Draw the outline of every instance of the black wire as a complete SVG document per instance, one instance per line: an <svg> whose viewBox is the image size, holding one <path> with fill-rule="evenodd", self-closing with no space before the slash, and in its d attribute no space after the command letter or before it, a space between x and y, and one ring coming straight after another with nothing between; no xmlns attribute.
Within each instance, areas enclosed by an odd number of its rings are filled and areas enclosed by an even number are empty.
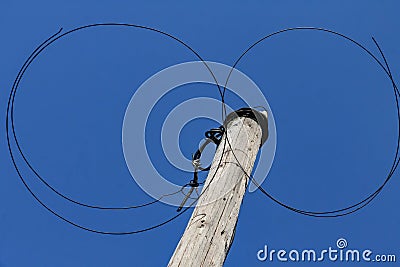
<svg viewBox="0 0 400 267"><path fill-rule="evenodd" d="M324 31L344 38L352 42L361 48L371 56L382 68L388 76L392 83L394 89L396 101L398 119L400 122L400 115L398 97L400 94L391 73L389 66L383 53L375 39L373 39L381 54L384 60L386 67L366 48L352 39L340 33L325 29L310 27L299 27L286 29L273 33L262 38L249 47L237 60L229 73L222 92L214 75L208 65L195 51L182 41L173 36L161 31L151 28L132 24L116 23L102 23L88 25L76 28L56 37L60 33L62 29L42 43L29 57L19 72L15 81L8 100L6 121L7 141L10 155L14 166L18 175L26 188L37 201L45 208L60 219L74 226L87 231L101 234L118 235L133 234L148 231L164 225L175 219L194 205L198 198L197 198L181 212L167 220L151 227L134 231L126 232L108 232L96 230L82 226L67 219L55 212L43 203L33 192L29 187L22 176L16 163L14 157L11 147L9 135L9 113L11 105L11 127L14 139L18 149L25 162L37 176L40 176L32 167L29 162L25 157L19 145L15 131L13 117L15 95L20 81L27 68L33 61L47 46L66 35L82 29L99 26L124 26L135 27L149 30L163 34L177 41L182 44L194 53L205 65L213 77L221 96L222 110L222 116L226 119L226 106L224 98L227 85L233 70L245 54L259 43L274 35L288 31L301 30L315 30ZM333 211L316 212L297 209L285 204L272 196L254 180L251 174L249 175L245 172L246 176L252 180L260 190L264 194L278 204L290 210L304 215L316 217L336 217L348 215L359 210L367 205L379 194L390 179L399 164L400 158L398 158L400 141L400 124L398 124L398 137L396 153L392 167L384 183L372 194L362 201L349 207ZM112 208L93 206L82 203L78 204L74 200L64 197L66 199L79 205L92 208L109 209L125 209L128 207L118 208ZM227 143L233 151L226 133L223 151ZM340 214L331 214L349 210L356 207L356 209ZM243 166L241 166L235 154L233 154L240 167L244 171ZM54 189L43 179L44 184L48 185L49 189ZM203 190L199 197L208 189L207 185ZM217 164L221 164L223 152ZM215 178L216 172L211 178L210 183ZM190 184L186 184L180 191L185 187ZM138 205L142 207L147 205Z"/></svg>
<svg viewBox="0 0 400 267"><path fill-rule="evenodd" d="M11 114L12 130L17 147L23 159L27 165L41 181L43 183L56 194L70 202L85 207L94 209L111 210L124 210L138 208L150 205L156 203L164 197L173 194L178 193L179 191L172 193L163 195L156 200L143 204L139 205L135 205L123 207L106 207L88 204L77 201L63 194L57 190L52 186L44 179L41 176L33 167L25 156L20 146L15 132L14 123L14 112L13 105L16 93L20 82L26 70L36 57L46 48L54 42L59 39L67 35L80 30L91 27L102 26L127 26L140 28L157 32L172 38L182 44L195 54L205 65L210 72L218 88L222 97L222 92L218 84L214 75L209 67L197 52L196 52L190 47L182 41L175 37L159 30L143 26L129 24L107 23L103 24L93 24L80 27L76 28L54 38L56 36L60 33L62 29L60 29L57 33L47 40L41 46L36 49L28 59L22 68L14 84L13 89L12 103Z"/></svg>
<svg viewBox="0 0 400 267"><path fill-rule="evenodd" d="M10 115L11 128L14 140L19 152L27 165L45 185L58 195L69 201L78 205L90 208L115 210L116 209L129 209L147 206L159 201L162 197L154 201L142 205L126 207L104 207L89 205L73 200L57 191L45 181L31 165L23 153L18 141L14 125L14 106L15 96L21 79L29 66L39 54L43 52L47 47L57 40L67 35L80 30L93 27L106 26L124 26L145 29L159 33L169 37L177 41L186 47L196 55L203 63L209 71L212 76L219 91L223 102L225 101L220 87L213 73L207 64L196 51L179 39L165 32L149 27L131 24L119 23L99 23L79 27L60 35L62 27L58 32L47 39L35 49L24 63L19 72L15 80L9 96L6 115L6 135L8 148L12 162L20 179L23 183L25 187L35 199L37 201L48 211L60 219L74 226L87 231L101 234L114 235L119 235L134 234L151 230L162 226L172 221L188 210L196 202L198 198L182 211L176 215L165 221L156 225L146 228L134 231L124 232L109 232L96 230L91 228L85 227L65 218L54 211L41 201L39 198L30 188L23 177L16 163L11 147L9 131L9 117ZM208 186L207 186L200 195L199 197L207 190ZM179 193L184 187L182 189L172 194ZM216 174L210 179L213 180Z"/></svg>
<svg viewBox="0 0 400 267"><path fill-rule="evenodd" d="M398 165L400 160L399 156L400 136L400 110L398 98L400 94L397 86L392 76L389 65L380 47L374 38L372 38L381 55L384 60L385 66L364 46L353 39L340 33L322 28L308 27L296 27L282 30L275 32L264 37L254 43L236 60L229 73L223 89L223 95L225 94L226 88L230 77L233 71L236 66L246 53L247 53L258 44L267 39L273 36L287 31L304 30L312 30L328 32L334 35L342 37L356 45L369 54L384 71L390 80L394 90L397 111L398 131L397 144L396 151L392 166L389 173L381 186L367 197L361 201L353 205L341 209L329 211L309 211L295 208L280 201L267 192L262 186L257 183L251 174L249 175L245 172L243 167L239 162L234 152L233 153L235 159L244 173L257 187L265 195L276 203L288 209L301 214L314 217L338 217L348 215L357 211L368 205L382 190L391 178ZM231 150L233 151L232 147L226 134L225 138Z"/></svg>
<svg viewBox="0 0 400 267"><path fill-rule="evenodd" d="M200 161L202 153L206 146L212 142L218 146L222 138L224 131L224 127L220 126L219 128L214 128L206 131L205 136L207 137L206 141L202 144L192 157L192 162L194 169L193 175L193 179L187 184L183 187L191 186L190 191L186 194L181 191L184 195L184 198L177 210L177 212L181 211L184 206L189 198L193 191L199 187L199 186L205 182L199 183L198 180L198 171L209 171L211 168L211 164L205 168L201 167L201 163Z"/></svg>

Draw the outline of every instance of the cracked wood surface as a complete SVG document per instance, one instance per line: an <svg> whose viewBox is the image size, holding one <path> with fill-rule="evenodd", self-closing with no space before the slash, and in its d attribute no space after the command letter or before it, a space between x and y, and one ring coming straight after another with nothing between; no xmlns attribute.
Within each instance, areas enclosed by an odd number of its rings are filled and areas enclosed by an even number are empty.
<svg viewBox="0 0 400 267"><path fill-rule="evenodd" d="M225 136L222 137L221 142L217 149L213 162L205 183L201 197L200 197L182 237L168 265L170 267L207 267L222 266L233 241L240 208L248 182L248 178L240 167L238 162L242 165L245 172L250 176L261 142L262 131L260 126L254 120L240 117L233 120L227 125L227 129L225 134L228 134L229 142L237 158L236 160L228 143L224 146L226 140Z"/></svg>

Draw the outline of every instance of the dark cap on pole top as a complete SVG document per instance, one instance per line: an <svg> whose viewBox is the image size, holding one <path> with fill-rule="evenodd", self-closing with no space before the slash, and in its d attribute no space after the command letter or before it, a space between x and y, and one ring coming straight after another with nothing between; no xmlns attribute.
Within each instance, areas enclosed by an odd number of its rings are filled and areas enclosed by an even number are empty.
<svg viewBox="0 0 400 267"><path fill-rule="evenodd" d="M264 144L268 137L268 122L267 113L265 112L261 112L255 109L251 108L241 108L227 115L227 116L224 122L225 129L229 122L230 122L234 119L239 117L243 117L252 119L257 122L260 126L262 130L262 135L260 147Z"/></svg>

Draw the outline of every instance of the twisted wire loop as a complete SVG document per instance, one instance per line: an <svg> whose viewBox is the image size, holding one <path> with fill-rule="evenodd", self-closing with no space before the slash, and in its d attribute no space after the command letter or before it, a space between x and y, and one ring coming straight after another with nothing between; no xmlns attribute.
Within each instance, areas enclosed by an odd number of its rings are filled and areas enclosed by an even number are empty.
<svg viewBox="0 0 400 267"><path fill-rule="evenodd" d="M213 142L218 147L226 130L227 125L236 118L240 117L249 118L255 121L261 125L267 125L267 118L258 111L252 108L242 108L229 114L226 118L223 124L216 128L211 129L205 132L206 140L200 147L192 157L192 164L194 168L194 178L187 185L192 187L189 191L185 196L181 204L177 209L178 213L183 207L195 188L197 189L199 185L198 178L198 171L209 171L211 167L211 163L207 168L202 168L200 159L202 153L206 146ZM262 126L262 133L263 137L260 146L266 141L268 135L268 131Z"/></svg>
<svg viewBox="0 0 400 267"><path fill-rule="evenodd" d="M201 167L201 155L204 150L210 143L214 143L218 146L226 129L221 125L220 127L211 129L205 132L206 140L192 156L192 165L194 169L193 175L193 179L185 186L190 186L191 188L182 201L180 205L177 209L177 212L181 211L183 207L186 203L195 189L198 196L200 198L197 188L205 182L199 183L198 178L198 171L210 171L211 165L205 168Z"/></svg>

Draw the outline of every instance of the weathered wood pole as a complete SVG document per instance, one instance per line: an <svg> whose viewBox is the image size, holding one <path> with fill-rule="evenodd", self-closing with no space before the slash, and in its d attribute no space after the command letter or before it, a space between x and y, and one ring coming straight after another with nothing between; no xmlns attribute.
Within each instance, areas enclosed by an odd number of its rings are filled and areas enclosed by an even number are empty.
<svg viewBox="0 0 400 267"><path fill-rule="evenodd" d="M223 136L215 154L209 173L204 185L203 190L183 235L168 265L172 267L201 267L222 266L233 241L240 207L249 181L244 171L250 176L259 149L263 139L267 136L267 125L259 125L258 121L267 124L267 113L254 111L258 117L263 116L263 120L255 120L251 118L240 116L236 116L225 124L225 132L228 136L231 147L226 142L225 136ZM236 156L232 154L232 149ZM244 168L242 169L238 163Z"/></svg>

